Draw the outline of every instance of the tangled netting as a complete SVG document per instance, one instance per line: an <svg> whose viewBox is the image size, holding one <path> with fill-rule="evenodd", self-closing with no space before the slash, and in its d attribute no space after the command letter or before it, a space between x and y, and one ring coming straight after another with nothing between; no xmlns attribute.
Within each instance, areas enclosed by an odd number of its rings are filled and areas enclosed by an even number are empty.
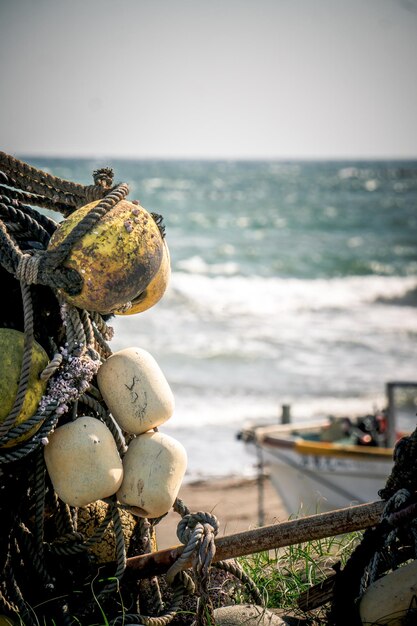
<svg viewBox="0 0 417 626"><path fill-rule="evenodd" d="M412 434L399 440L394 449L394 466L384 488L379 491L380 497L386 502L380 523L376 526L365 531L361 541L352 554L342 571L337 571L334 594L329 623L333 626L361 626L362 622L359 613L359 600L370 585L383 575L409 561L417 560L417 428ZM411 603L407 614L401 623L412 625L417 624L417 603L415 598ZM390 620L388 615L385 623L389 626ZM392 623L399 623L396 615Z"/></svg>
<svg viewBox="0 0 417 626"><path fill-rule="evenodd" d="M156 524L162 519L139 519L122 509L114 495L101 503L100 515L91 514L90 525L86 524L84 511L67 505L55 493L45 467L43 449L55 427L84 415L92 416L106 424L113 434L121 458L126 450L126 435L116 425L96 385L95 376L101 364L112 352L108 344L113 332L105 316L71 306L59 295L64 291L73 295L79 293L83 281L76 271L66 268L64 262L76 241L87 232L129 192L127 184L113 185L113 171L106 168L94 172L94 185L85 186L61 179L34 168L4 153L0 153L0 273L3 295L0 327L24 332L23 359L17 395L12 409L0 426L0 572L0 612L28 626L39 624L88 624L106 615L109 624L145 624L149 626L164 626L175 619L185 594L197 594L197 624L214 624L212 604L209 593L209 573L215 550L214 538L218 527L216 517L203 513L192 514L178 498L173 508L181 517L177 536L185 545L183 556L172 566L163 582L168 599L168 605L163 602L159 579L155 577L139 582L126 567L126 557L153 551ZM50 361L40 376L48 385L34 415L22 424L15 425L28 391L30 367L35 340L46 349ZM48 242L59 224L35 207L61 212L65 217L94 199L99 201L58 246L47 250ZM236 563L220 562L217 566L231 573L245 584L258 603L263 602L255 586ZM102 563L94 548L104 543L111 544L112 558ZM193 575L183 572L183 564L191 555L193 562Z"/></svg>

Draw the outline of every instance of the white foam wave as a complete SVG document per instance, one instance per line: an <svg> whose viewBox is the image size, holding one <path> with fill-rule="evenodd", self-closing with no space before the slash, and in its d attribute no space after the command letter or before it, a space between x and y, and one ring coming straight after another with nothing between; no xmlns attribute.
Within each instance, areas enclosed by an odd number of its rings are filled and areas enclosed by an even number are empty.
<svg viewBox="0 0 417 626"><path fill-rule="evenodd" d="M371 303L382 298L386 299L401 298L409 291L417 288L417 277L377 276L361 276L310 280L290 278L250 276L211 276L181 272L174 272L170 291L166 303L169 307L178 299L202 310L221 313L227 311L230 315L247 313L266 315L286 311L330 309L346 309L366 303Z"/></svg>
<svg viewBox="0 0 417 626"><path fill-rule="evenodd" d="M211 264L208 263L201 257L197 255L178 262L178 268L190 274L224 275L228 276L237 274L240 270L239 264L232 261L226 262L225 263Z"/></svg>

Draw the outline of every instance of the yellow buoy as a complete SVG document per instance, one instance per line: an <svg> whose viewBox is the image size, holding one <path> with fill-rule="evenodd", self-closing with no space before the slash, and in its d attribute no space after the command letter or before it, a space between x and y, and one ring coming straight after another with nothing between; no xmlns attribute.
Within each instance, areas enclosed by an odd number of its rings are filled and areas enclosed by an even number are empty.
<svg viewBox="0 0 417 626"><path fill-rule="evenodd" d="M174 396L166 379L158 364L151 354L140 348L133 347L121 350L112 354L103 364L100 368L97 375L97 382L101 393L110 411L122 430L134 434L141 434L166 422L171 416L174 410Z"/></svg>
<svg viewBox="0 0 417 626"><path fill-rule="evenodd" d="M98 223L76 242L64 263L66 267L76 270L84 280L81 292L74 297L62 292L67 301L77 307L101 313L110 313L121 309L145 291L160 268L164 252L164 242L157 224L151 215L141 206L123 200L100 219ZM51 238L48 249L55 249L69 234L88 212L99 203L93 202L75 211L61 223Z"/></svg>
<svg viewBox="0 0 417 626"><path fill-rule="evenodd" d="M0 335L0 423L4 422L14 405L19 385L24 349L24 336L22 332L10 329L0 328ZM14 426L24 423L35 414L40 400L45 392L47 383L39 378L40 374L49 362L48 356L44 349L36 342L34 342L27 390L22 408L13 425ZM28 439L40 428L42 420L25 434L6 444L2 447L10 447Z"/></svg>
<svg viewBox="0 0 417 626"><path fill-rule="evenodd" d="M121 485L123 474L123 468L116 444L111 432L104 423L95 418L87 416L79 418L56 429L49 437L49 443L45 446L44 453L47 469L54 488L59 497L67 504L80 507L113 495Z"/></svg>
<svg viewBox="0 0 417 626"><path fill-rule="evenodd" d="M124 478L117 495L119 502L132 506L134 513L141 517L158 517L168 512L177 497L185 472L187 463L187 456L184 447L173 438L160 432L148 432L137 437L131 441L123 460Z"/></svg>
<svg viewBox="0 0 417 626"><path fill-rule="evenodd" d="M163 254L161 264L159 270L144 291L134 298L131 302L131 306L124 311L115 310L116 315L128 315L140 313L148 309L157 303L161 299L165 292L169 283L171 272L169 249L164 239Z"/></svg>

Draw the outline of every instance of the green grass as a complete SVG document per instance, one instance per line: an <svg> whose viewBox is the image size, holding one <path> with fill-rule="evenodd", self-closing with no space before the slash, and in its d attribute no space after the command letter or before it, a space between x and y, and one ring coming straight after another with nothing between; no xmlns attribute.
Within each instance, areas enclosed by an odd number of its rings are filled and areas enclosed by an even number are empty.
<svg viewBox="0 0 417 626"><path fill-rule="evenodd" d="M263 596L267 607L284 609L290 612L297 612L297 600L300 594L321 581L334 572L332 565L340 560L344 564L349 557L356 544L360 541L362 533L356 532L350 534L327 538L294 545L278 550L260 553L240 558L239 561L247 574L255 581Z"/></svg>

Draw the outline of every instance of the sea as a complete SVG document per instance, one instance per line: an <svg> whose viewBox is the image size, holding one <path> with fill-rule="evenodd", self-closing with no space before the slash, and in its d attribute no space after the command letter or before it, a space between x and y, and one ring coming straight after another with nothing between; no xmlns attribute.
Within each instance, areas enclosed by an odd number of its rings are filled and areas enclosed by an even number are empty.
<svg viewBox="0 0 417 626"><path fill-rule="evenodd" d="M138 200L146 209L163 215L172 266L172 281L163 299L153 308L139 315L115 317L111 322L114 328L113 351L131 346L143 347L155 357L173 390L177 404L173 417L160 428L180 441L187 449L189 460L186 481L220 476L250 476L255 472L255 460L236 437L247 420L279 421L283 405L290 405L293 422L333 414L353 417L385 407L385 383L398 380L417 382L417 161L309 161L210 161L28 158L24 160L56 175L90 185L92 170L111 165L116 181L130 184L130 198ZM408 398L409 414L401 417L415 427L415 397Z"/></svg>

